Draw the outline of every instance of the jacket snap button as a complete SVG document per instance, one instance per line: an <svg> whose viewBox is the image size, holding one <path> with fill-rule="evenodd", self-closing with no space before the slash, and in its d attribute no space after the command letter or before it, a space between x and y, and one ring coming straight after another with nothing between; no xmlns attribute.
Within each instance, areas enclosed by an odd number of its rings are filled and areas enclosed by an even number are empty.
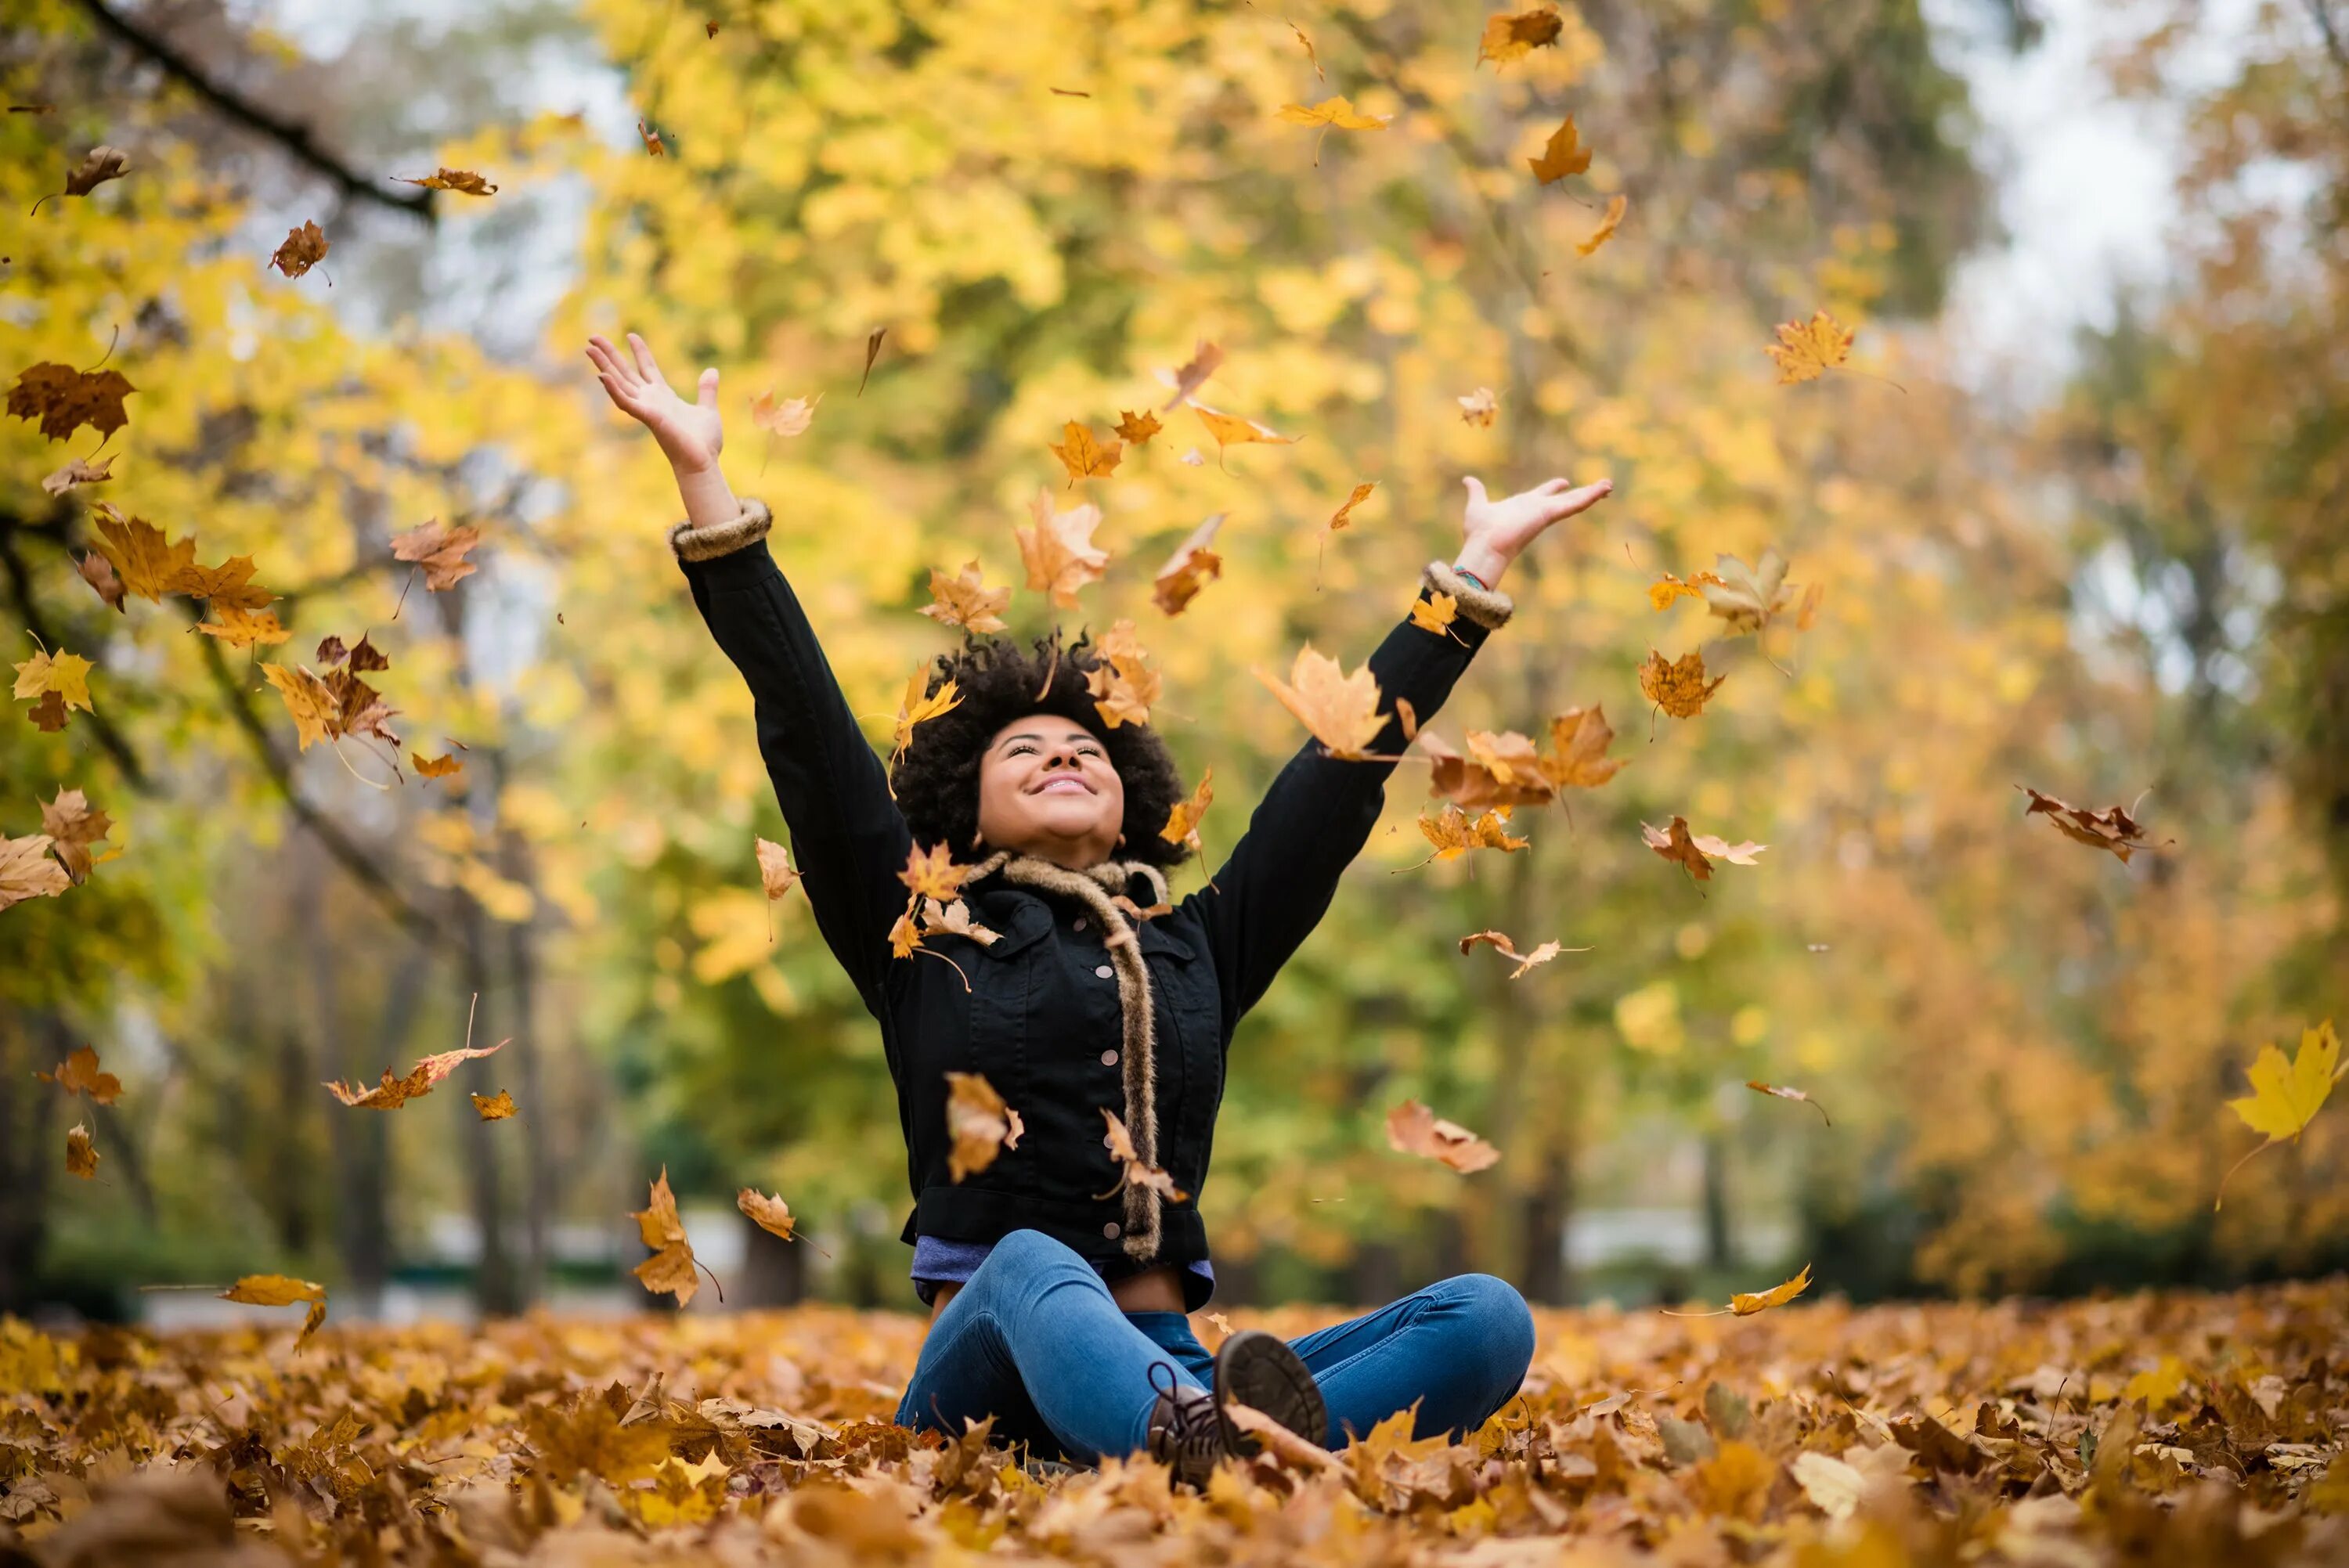
<svg viewBox="0 0 2349 1568"><path fill-rule="evenodd" d="M1121 1235L1122 1226L1116 1222L1109 1222L1102 1226L1102 1233L1105 1238L1115 1240Z"/></svg>
<svg viewBox="0 0 2349 1568"><path fill-rule="evenodd" d="M1093 972L1100 978L1111 978L1114 971L1111 965L1104 964L1096 966Z"/></svg>
<svg viewBox="0 0 2349 1568"><path fill-rule="evenodd" d="M1071 929L1077 931L1085 930L1087 923L1085 917L1081 915L1075 918L1072 922Z"/></svg>
<svg viewBox="0 0 2349 1568"><path fill-rule="evenodd" d="M1119 1059L1119 1053L1114 1049L1105 1049L1101 1054L1100 1060L1103 1066L1115 1066Z"/></svg>

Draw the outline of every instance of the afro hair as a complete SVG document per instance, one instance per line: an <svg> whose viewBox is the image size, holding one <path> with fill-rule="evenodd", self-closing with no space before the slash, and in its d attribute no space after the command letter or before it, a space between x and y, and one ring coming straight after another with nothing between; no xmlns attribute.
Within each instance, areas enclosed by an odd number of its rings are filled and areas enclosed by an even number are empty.
<svg viewBox="0 0 2349 1568"><path fill-rule="evenodd" d="M938 657L924 690L926 696L952 679L959 700L954 707L918 725L890 771L896 799L917 844L946 843L957 860L972 860L978 833L980 764L988 741L1008 724L1040 713L1076 722L1099 738L1124 789L1123 857L1164 868L1174 866L1190 853L1186 844L1168 841L1160 832L1186 792L1171 753L1157 732L1146 725L1103 723L1088 686L1087 674L1101 663L1091 651L1089 634L1063 650L1057 632L1024 652L1008 638L968 638L958 652Z"/></svg>

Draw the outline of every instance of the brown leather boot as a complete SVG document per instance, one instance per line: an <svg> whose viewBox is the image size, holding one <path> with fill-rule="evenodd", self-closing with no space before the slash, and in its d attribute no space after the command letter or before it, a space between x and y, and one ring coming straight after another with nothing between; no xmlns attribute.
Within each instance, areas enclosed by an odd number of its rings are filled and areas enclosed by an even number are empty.
<svg viewBox="0 0 2349 1568"><path fill-rule="evenodd" d="M1275 1335L1245 1329L1228 1336L1216 1353L1212 1391L1177 1383L1172 1366L1162 1362L1151 1367L1154 1388L1159 1367L1166 1367L1168 1387L1160 1388L1148 1428L1150 1454L1169 1466L1176 1481L1204 1487L1219 1458L1249 1458L1259 1450L1257 1439L1241 1430L1224 1411L1228 1403L1246 1404L1319 1447L1327 1432L1327 1408L1309 1372L1293 1350Z"/></svg>

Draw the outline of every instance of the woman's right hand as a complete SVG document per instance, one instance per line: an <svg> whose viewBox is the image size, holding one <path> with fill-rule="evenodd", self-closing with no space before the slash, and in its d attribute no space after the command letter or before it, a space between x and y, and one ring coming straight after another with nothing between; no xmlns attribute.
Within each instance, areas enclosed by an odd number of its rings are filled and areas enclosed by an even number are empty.
<svg viewBox="0 0 2349 1568"><path fill-rule="evenodd" d="M587 353L613 404L650 429L681 481L714 471L722 444L721 420L718 402L719 371L711 366L699 375L696 400L688 402L667 381L650 348L636 334L626 334L634 365L604 335L590 335Z"/></svg>

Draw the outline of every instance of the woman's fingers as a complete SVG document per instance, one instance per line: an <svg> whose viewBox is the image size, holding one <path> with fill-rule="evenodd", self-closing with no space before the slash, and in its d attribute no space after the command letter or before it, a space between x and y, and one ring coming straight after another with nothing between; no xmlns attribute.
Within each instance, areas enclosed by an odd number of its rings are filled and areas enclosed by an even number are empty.
<svg viewBox="0 0 2349 1568"><path fill-rule="evenodd" d="M632 332L626 335L635 356L638 372L647 381L666 385L666 379L649 346L637 335Z"/></svg>
<svg viewBox="0 0 2349 1568"><path fill-rule="evenodd" d="M701 372L698 383L697 403L701 408L714 410L719 407L718 394L719 373L716 367L707 367Z"/></svg>
<svg viewBox="0 0 2349 1568"><path fill-rule="evenodd" d="M1557 495L1572 487L1572 481L1563 477L1554 477L1537 487L1537 493L1547 496Z"/></svg>
<svg viewBox="0 0 2349 1568"><path fill-rule="evenodd" d="M1567 491L1556 499L1547 510L1552 521L1578 514L1612 492L1612 480L1609 479Z"/></svg>
<svg viewBox="0 0 2349 1568"><path fill-rule="evenodd" d="M611 376L625 385L635 386L638 380L633 370L620 358L616 350L611 343L599 335L591 336L587 352L601 374Z"/></svg>
<svg viewBox="0 0 2349 1568"><path fill-rule="evenodd" d="M1463 483L1468 493L1468 505L1476 507L1486 506L1488 500L1485 487L1478 476L1464 476Z"/></svg>

